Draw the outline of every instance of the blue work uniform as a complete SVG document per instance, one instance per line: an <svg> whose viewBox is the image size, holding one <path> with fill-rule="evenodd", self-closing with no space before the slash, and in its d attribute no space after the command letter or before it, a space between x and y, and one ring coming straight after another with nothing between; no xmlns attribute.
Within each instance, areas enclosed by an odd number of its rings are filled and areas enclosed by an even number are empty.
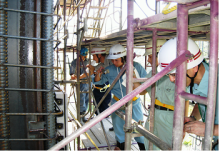
<svg viewBox="0 0 220 152"><path fill-rule="evenodd" d="M205 72L203 76L201 81L200 81L199 85L194 83L193 90L193 94L205 97L209 96L208 95L208 88L209 72L209 65L207 63L203 62L201 63L203 64L205 68ZM214 124L217 125L219 124L219 105L218 101L219 97L218 92L218 82L217 84L216 99L215 116L214 120ZM197 104L199 105L199 109L201 117L202 117L202 121L205 122L206 116L206 110L207 106L202 104ZM217 141L218 140L218 136L213 136L214 141ZM215 150L219 150L218 145L216 145L215 148Z"/></svg>
<svg viewBox="0 0 220 152"><path fill-rule="evenodd" d="M87 93L80 93L80 112L86 112L86 111L88 107L89 98L89 94ZM76 65L77 59L76 59L72 61L70 69L70 75L74 74L78 74L75 72L77 72L76 69ZM80 83L80 91L83 92L88 92L89 90L89 84L87 83ZM85 66L86 69L86 65L89 63L88 59L85 59L82 64L81 60L80 63L80 75L84 73L83 64ZM82 79L87 79L86 77Z"/></svg>
<svg viewBox="0 0 220 152"><path fill-rule="evenodd" d="M104 87L107 87L109 84L108 80L107 82L103 83L105 84L100 85L96 85L94 84L93 88L93 92L95 100L97 104L98 105L100 101L108 89L109 88L105 89ZM111 90L106 96L102 103L100 104L99 109L98 107L100 113L101 113L109 107L108 103L109 104L111 100ZM99 69L101 66L105 68L110 65L112 64L111 60L106 59L105 58L104 63L100 63L96 66L95 67L95 71ZM97 110L96 112L95 112L97 116L98 114Z"/></svg>
<svg viewBox="0 0 220 152"><path fill-rule="evenodd" d="M115 114L115 113L116 112L112 113L112 118L113 126L115 133L116 140L120 143L126 142L125 141L125 132L123 131L123 127L125 123L122 119ZM102 84L107 81L111 84L115 79L121 70L121 69L115 66L115 65L111 65L107 67L104 69L109 70L109 73L105 74L102 74L101 80L97 82L92 81L96 84ZM140 98L136 99L138 100L133 101L132 108L132 119L133 119L138 122L139 120L143 120L143 117L142 106L140 102ZM126 87L122 85L122 80L123 82L122 75L117 82L115 84L111 91L116 97L120 99L126 96ZM139 75L141 78L145 78L147 74L145 69L138 63L137 62L133 62L133 66L134 66L139 74ZM135 140L138 142L143 144L144 142L144 137L142 136L140 137L135 137ZM112 104L113 104L117 102L113 97L111 103ZM125 113L125 112L123 109L122 111Z"/></svg>
<svg viewBox="0 0 220 152"><path fill-rule="evenodd" d="M173 117L174 111L171 111L167 109L162 110L160 109L156 109L155 107L154 122L154 135L155 135L172 147L172 139L173 121ZM175 87L175 83L172 83L167 75L164 76L156 82L156 89L155 98L159 100L162 103L169 105L174 106L174 101ZM148 150L149 148L149 142L147 138L144 139L145 145L145 149ZM145 124L145 128L148 130L149 130L149 116ZM151 97L151 86L146 89L146 90L149 94ZM147 74L147 78L150 78L152 75L152 71L151 71ZM157 146L153 145L153 150L160 150Z"/></svg>

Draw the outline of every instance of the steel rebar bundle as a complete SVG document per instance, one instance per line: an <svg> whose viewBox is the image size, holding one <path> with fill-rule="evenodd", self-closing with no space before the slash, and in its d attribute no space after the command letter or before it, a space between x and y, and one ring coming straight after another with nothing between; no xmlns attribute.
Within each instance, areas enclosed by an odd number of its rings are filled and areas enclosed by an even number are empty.
<svg viewBox="0 0 220 152"><path fill-rule="evenodd" d="M0 115L0 138L9 138L10 134L10 129L9 124L10 126L9 120L9 116L6 116L5 114L1 114L3 115ZM9 112L8 92L9 91L1 90L0 90L0 98L1 96L0 103L0 111L1 113L5 113ZM0 63L7 63L7 38L0 37ZM7 35L7 11L1 10L0 11L0 34L3 35ZM1 82L0 83L0 87L7 87L8 85L8 70L7 66L1 66L0 69L0 78ZM8 150L10 149L9 142L10 141L0 141L0 149L3 150ZM7 7L7 1L5 0L0 0L0 7L4 7L3 8Z"/></svg>

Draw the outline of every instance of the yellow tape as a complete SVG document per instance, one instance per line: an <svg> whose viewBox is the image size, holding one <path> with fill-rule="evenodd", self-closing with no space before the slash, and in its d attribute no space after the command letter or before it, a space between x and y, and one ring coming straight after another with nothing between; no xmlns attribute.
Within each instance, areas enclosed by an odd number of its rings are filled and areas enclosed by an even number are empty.
<svg viewBox="0 0 220 152"><path fill-rule="evenodd" d="M168 8L170 5L170 1L164 8L162 11L163 14L167 14L177 9L177 5L174 6L170 8Z"/></svg>

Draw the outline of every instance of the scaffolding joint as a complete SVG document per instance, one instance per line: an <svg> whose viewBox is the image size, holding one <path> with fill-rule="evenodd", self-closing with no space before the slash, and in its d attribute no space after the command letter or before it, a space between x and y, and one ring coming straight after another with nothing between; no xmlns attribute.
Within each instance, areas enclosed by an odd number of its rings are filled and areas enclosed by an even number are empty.
<svg viewBox="0 0 220 152"><path fill-rule="evenodd" d="M143 126L144 122L145 121L139 120L138 122L134 122L133 125L133 132L138 133L139 133L136 128L139 126L137 125L139 125Z"/></svg>
<svg viewBox="0 0 220 152"><path fill-rule="evenodd" d="M143 126L144 121L140 120L138 122L139 125Z"/></svg>
<svg viewBox="0 0 220 152"><path fill-rule="evenodd" d="M134 132L134 128L133 123L130 127L126 127L124 124L123 129L123 131L129 133L130 133Z"/></svg>

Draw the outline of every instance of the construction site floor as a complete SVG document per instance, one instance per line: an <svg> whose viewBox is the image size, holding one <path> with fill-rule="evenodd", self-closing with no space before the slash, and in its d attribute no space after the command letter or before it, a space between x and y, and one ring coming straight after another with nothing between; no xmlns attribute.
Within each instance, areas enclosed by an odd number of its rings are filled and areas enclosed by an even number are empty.
<svg viewBox="0 0 220 152"><path fill-rule="evenodd" d="M104 134L100 123L98 123L89 130L87 132L94 142L96 143L97 147L99 147L100 150L109 150ZM107 137L109 141L110 147L111 145L111 150L115 150L114 149L116 146L115 134L114 131L109 131L109 127L110 129L112 126L112 122L111 117L109 117L104 119L103 118L103 122L102 120L106 133ZM80 137L84 146L86 148L81 150L97 150L93 144L90 141L87 136L83 134ZM133 139L132 138L131 146L131 150L135 151L139 150L139 148L135 140Z"/></svg>
<svg viewBox="0 0 220 152"><path fill-rule="evenodd" d="M80 145L81 149L79 149L85 151L89 150L93 151L97 151L97 147L96 149L95 144L101 151L105 151L109 150L107 142L100 122L99 122L87 131L85 132L90 136L88 137L85 133L80 135L80 141L81 139ZM111 116L108 117L102 120L105 131L107 135L108 140L112 151L116 146L116 142L115 135L114 131L109 131L109 128L113 127L112 122ZM73 133L77 130L77 124L76 122L71 115L75 115L73 116L76 117L76 111L75 104L73 103L69 103L69 118L73 119L71 120L73 121L68 122L68 135L72 134ZM131 150L134 151L138 151L139 149L139 147L136 141L132 137L131 146ZM77 147L77 142L76 140L72 142L70 142L69 146L70 148L68 149L72 151L74 150L78 150ZM84 123L81 119L80 123L83 127ZM87 113L86 118L89 118L90 114L88 114ZM91 138L95 145L91 142L89 138ZM93 119L89 120L92 121L92 120Z"/></svg>

